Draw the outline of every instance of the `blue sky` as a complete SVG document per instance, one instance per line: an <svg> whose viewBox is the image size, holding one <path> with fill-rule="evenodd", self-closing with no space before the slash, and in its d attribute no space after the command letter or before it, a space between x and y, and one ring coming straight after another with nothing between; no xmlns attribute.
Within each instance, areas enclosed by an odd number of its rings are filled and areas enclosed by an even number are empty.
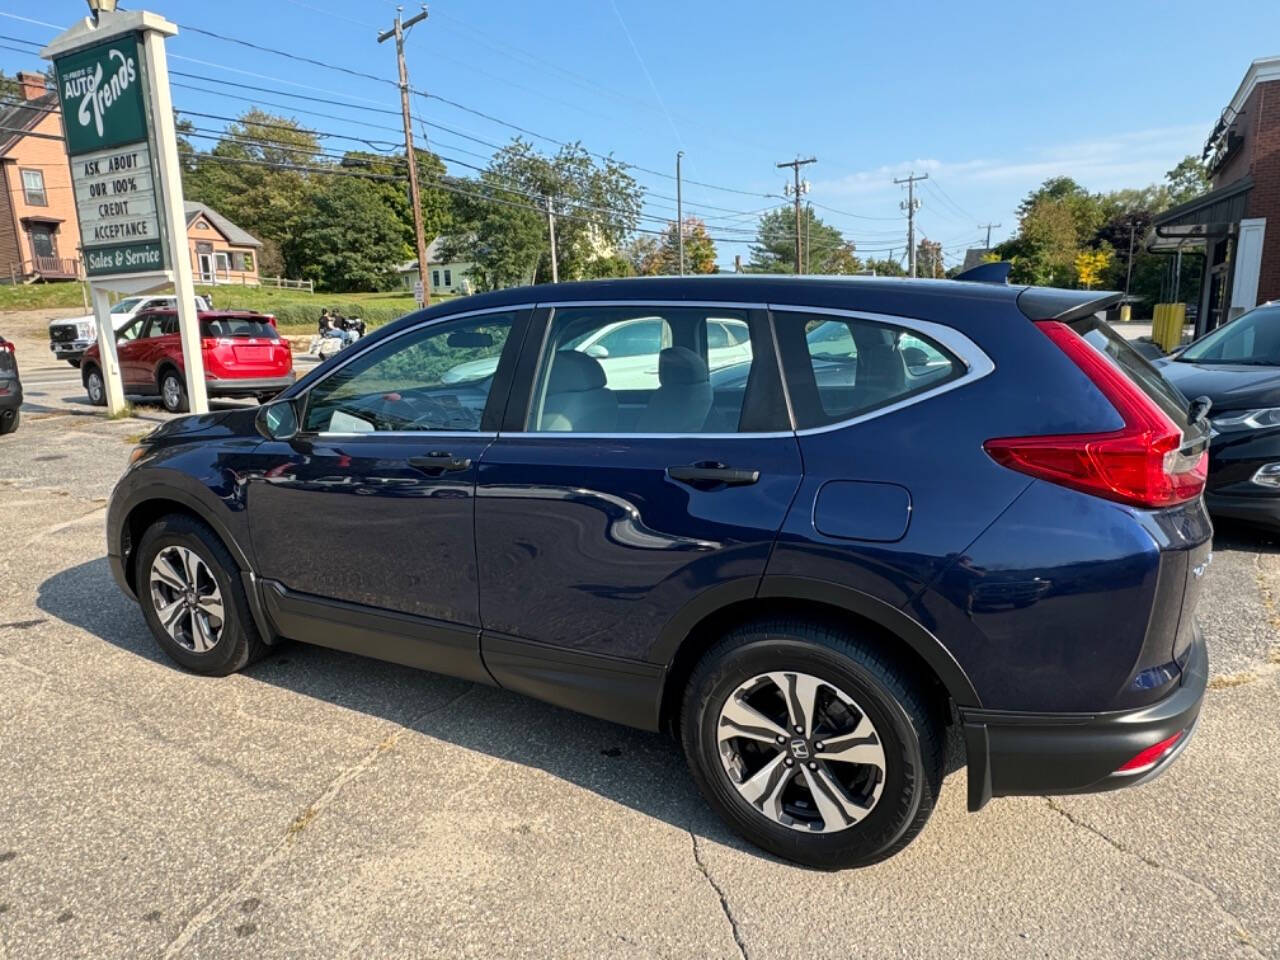
<svg viewBox="0 0 1280 960"><path fill-rule="evenodd" d="M916 3L909 18L900 5L881 3L703 4L665 0L563 0L556 4L495 0L440 0L406 42L412 86L560 140L580 139L589 149L655 170L673 172L675 151L684 149L684 177L746 191L747 195L685 184L686 208L708 219L713 236L744 237L745 213L778 203L784 175L774 164L801 154L819 158L806 172L818 215L837 226L868 255L902 254L905 231L893 177L928 171L918 223L925 236L942 241L949 260L979 238L978 223L1001 222L992 239L1011 233L1019 199L1048 176L1070 174L1091 190L1146 185L1200 146L1253 58L1280 53L1280 5L1271 0L1233 0L1229 16L1213 16L1203 2ZM177 21L393 79L394 51L373 38L395 15L391 0L222 0L216 4L154 0L147 6ZM185 32L169 43L173 69L326 98L329 104L296 104L348 119L298 118L322 130L395 140L394 131L367 129L370 122L396 127L396 117L364 113L363 106L399 107L395 88ZM497 144L514 131L436 100L415 99L413 110L425 119ZM85 13L83 0L0 1L0 11L64 26ZM462 162L482 164L487 148L457 135L430 129L431 147ZM228 116L249 105L208 92L174 89L176 105ZM639 173L651 193L648 214L674 217L674 182L661 176ZM44 41L54 34L48 27L0 16L0 35ZM38 60L0 49L0 64L9 74ZM721 263L747 252L745 242L719 244Z"/></svg>

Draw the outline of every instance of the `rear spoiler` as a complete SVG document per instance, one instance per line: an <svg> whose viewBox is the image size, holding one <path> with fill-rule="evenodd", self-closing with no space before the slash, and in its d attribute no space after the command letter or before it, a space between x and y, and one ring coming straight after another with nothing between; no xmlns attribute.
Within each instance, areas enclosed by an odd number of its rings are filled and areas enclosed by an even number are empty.
<svg viewBox="0 0 1280 960"><path fill-rule="evenodd" d="M1104 292L1085 290L1072 290L1044 287L1028 287L1019 294L1016 302L1022 313L1032 321L1053 320L1068 323L1089 316L1117 304L1125 295L1120 292Z"/></svg>
<svg viewBox="0 0 1280 960"><path fill-rule="evenodd" d="M1007 284L1012 265L1011 261L999 261L980 264L955 276L953 280L999 284Z"/></svg>

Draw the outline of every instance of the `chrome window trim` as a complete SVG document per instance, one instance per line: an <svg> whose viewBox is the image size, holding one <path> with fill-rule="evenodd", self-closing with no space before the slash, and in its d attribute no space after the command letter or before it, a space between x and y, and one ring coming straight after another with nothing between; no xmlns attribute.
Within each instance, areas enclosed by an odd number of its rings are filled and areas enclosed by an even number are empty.
<svg viewBox="0 0 1280 960"><path fill-rule="evenodd" d="M377 349L382 345L431 325L490 314L498 314L537 309L534 303L523 303L497 307L491 307L442 315L422 320L384 339L369 349ZM406 436L483 437L496 438L496 432L395 431L344 432L338 433L300 431L298 435L309 437L353 437L374 435L383 437ZM350 357L340 362L302 390L290 397L291 400L304 399L309 401L309 393L339 370L360 357L366 351L358 350Z"/></svg>
<svg viewBox="0 0 1280 960"><path fill-rule="evenodd" d="M786 304L767 304L769 312L816 314L871 321L921 333L944 346L965 365L966 371L959 377L896 402L826 425L796 430L796 436L807 436L830 432L890 414L980 380L995 371L995 364L977 344L953 327L920 319L862 311L823 307L810 307Z"/></svg>
<svg viewBox="0 0 1280 960"><path fill-rule="evenodd" d="M593 299L558 301L539 301L537 308L602 307L680 307L696 309L705 307L748 310L766 308L766 304L759 302L722 301L698 299L678 300L659 300L648 298L638 298L626 300L605 300Z"/></svg>
<svg viewBox="0 0 1280 960"><path fill-rule="evenodd" d="M444 438L480 438L495 439L499 433L492 431L424 431L378 431L324 432L308 433L304 436L320 439L375 439L411 437L415 438L435 437Z"/></svg>
<svg viewBox="0 0 1280 960"><path fill-rule="evenodd" d="M547 439L555 438L562 439L583 439L624 441L634 439L650 439L673 440L706 439L724 440L737 439L786 438L794 437L794 432L789 430L772 432L702 433L628 433L624 432L604 433L594 433L563 431L500 431L497 436L504 439L525 437Z"/></svg>

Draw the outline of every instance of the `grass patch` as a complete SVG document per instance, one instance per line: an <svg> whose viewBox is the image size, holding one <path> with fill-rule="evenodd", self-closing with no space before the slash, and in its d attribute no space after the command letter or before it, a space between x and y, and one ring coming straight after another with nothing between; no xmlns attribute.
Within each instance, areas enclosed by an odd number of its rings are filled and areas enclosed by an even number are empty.
<svg viewBox="0 0 1280 960"><path fill-rule="evenodd" d="M345 315L362 317L372 329L418 309L411 293L401 290L382 292L333 294L279 289L268 287L229 284L214 286L195 285L196 293L212 297L216 309L244 309L275 314L283 333L313 333L322 309L340 309ZM20 310L82 308L85 301L80 282L64 282L9 286L0 286L0 310ZM433 304L457 298L448 296L433 297Z"/></svg>
<svg viewBox="0 0 1280 960"><path fill-rule="evenodd" d="M132 404L126 402L119 412L107 414L107 419L112 420L121 420L131 418L135 416L135 410Z"/></svg>

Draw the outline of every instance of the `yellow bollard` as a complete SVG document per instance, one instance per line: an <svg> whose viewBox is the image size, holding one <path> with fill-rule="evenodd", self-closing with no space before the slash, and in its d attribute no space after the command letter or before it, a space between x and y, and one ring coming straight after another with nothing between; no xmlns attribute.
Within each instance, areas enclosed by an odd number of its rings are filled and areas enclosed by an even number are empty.
<svg viewBox="0 0 1280 960"><path fill-rule="evenodd" d="M1131 305L1127 304L1121 304L1119 318L1121 323L1128 323L1131 319Z"/></svg>

